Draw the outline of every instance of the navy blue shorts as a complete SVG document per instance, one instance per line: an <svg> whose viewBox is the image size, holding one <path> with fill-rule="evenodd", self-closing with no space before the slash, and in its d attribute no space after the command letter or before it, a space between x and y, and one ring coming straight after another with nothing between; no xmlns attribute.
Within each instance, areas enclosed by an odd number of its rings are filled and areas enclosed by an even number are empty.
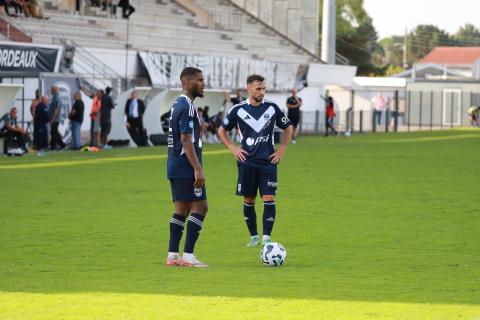
<svg viewBox="0 0 480 320"><path fill-rule="evenodd" d="M207 198L205 185L201 188L193 188L194 179L170 179L172 194L172 198L173 202L177 201L188 202L200 201L208 199Z"/></svg>
<svg viewBox="0 0 480 320"><path fill-rule="evenodd" d="M237 190L236 194L243 196L257 196L257 190L259 190L261 196L266 195L275 195L277 190L277 166L273 166L268 168L258 168L250 166L243 164L238 164L238 175Z"/></svg>

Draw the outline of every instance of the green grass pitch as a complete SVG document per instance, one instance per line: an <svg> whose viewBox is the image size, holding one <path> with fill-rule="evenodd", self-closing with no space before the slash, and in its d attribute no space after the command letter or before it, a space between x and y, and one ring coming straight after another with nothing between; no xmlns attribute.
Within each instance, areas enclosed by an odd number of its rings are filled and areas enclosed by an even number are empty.
<svg viewBox="0 0 480 320"><path fill-rule="evenodd" d="M440 132L364 135L341 138L301 137L297 145L290 145L279 169L279 189L277 197L277 219L272 237L286 247L288 254L286 264L279 268L264 267L259 261L259 249L247 249L248 233L243 219L241 198L235 196L236 168L233 157L218 145L205 145L204 155L209 211L196 250L197 257L213 266L205 270L165 267L169 222L172 212L170 187L165 177L166 148L123 149L92 153L69 152L0 159L0 319L364 319L480 319L480 228L479 191L480 131L453 130ZM259 201L256 215L261 217L263 209Z"/></svg>

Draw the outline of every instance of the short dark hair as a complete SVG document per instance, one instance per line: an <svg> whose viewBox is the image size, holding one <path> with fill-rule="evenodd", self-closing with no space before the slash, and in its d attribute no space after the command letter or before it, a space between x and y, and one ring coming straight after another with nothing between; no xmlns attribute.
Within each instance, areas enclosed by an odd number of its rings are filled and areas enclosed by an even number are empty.
<svg viewBox="0 0 480 320"><path fill-rule="evenodd" d="M180 79L182 80L187 77L189 77L189 78L194 76L198 73L203 73L202 70L199 69L194 67L187 67L183 69L180 75Z"/></svg>
<svg viewBox="0 0 480 320"><path fill-rule="evenodd" d="M254 75L250 75L247 79L247 84L250 84L256 81L262 82L266 80L265 79L263 76L256 74L252 74Z"/></svg>

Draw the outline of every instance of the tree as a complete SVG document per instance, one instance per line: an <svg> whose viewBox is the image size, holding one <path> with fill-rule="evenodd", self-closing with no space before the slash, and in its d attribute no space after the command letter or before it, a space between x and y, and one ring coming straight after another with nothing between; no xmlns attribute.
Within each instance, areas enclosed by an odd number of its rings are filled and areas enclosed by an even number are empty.
<svg viewBox="0 0 480 320"><path fill-rule="evenodd" d="M432 25L418 25L408 36L407 45L408 49L407 52L407 63L411 65L422 58L436 47L439 46L444 46L455 45L451 41L449 35L445 31L440 29L436 26Z"/></svg>
<svg viewBox="0 0 480 320"><path fill-rule="evenodd" d="M336 51L350 60L350 64L358 66L358 74L363 75L370 74L377 71L372 62L372 53L375 51L381 51L381 47L377 43L377 34L370 17L363 7L363 0L336 0L336 6L337 10L336 15ZM320 29L322 25L322 18L320 15ZM323 7L323 0L320 5Z"/></svg>
<svg viewBox="0 0 480 320"><path fill-rule="evenodd" d="M473 25L471 24L465 24L465 26L460 27L456 34L453 37L453 39L458 46L480 46L480 30Z"/></svg>

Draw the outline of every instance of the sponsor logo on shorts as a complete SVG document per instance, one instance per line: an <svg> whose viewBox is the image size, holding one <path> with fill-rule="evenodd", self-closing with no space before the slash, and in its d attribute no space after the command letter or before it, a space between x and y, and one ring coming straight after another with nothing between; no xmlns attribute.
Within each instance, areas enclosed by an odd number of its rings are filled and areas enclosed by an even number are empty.
<svg viewBox="0 0 480 320"><path fill-rule="evenodd" d="M275 181L267 181L267 185L268 187L272 187L277 188L277 182Z"/></svg>
<svg viewBox="0 0 480 320"><path fill-rule="evenodd" d="M202 195L202 189L200 188L194 188L194 193L196 197L201 197Z"/></svg>
<svg viewBox="0 0 480 320"><path fill-rule="evenodd" d="M192 130L194 126L194 122L192 121L189 122L189 126Z"/></svg>
<svg viewBox="0 0 480 320"><path fill-rule="evenodd" d="M274 222L274 218L273 217L269 217L271 218L265 219L267 220L265 221Z"/></svg>
<svg viewBox="0 0 480 320"><path fill-rule="evenodd" d="M229 121L227 117L225 117L223 121L224 125L228 125L229 123Z"/></svg>
<svg viewBox="0 0 480 320"><path fill-rule="evenodd" d="M281 118L281 122L283 123L287 123L288 119L288 118L284 116L284 117Z"/></svg>
<svg viewBox="0 0 480 320"><path fill-rule="evenodd" d="M241 184L238 184L237 188L238 192L241 192Z"/></svg>

